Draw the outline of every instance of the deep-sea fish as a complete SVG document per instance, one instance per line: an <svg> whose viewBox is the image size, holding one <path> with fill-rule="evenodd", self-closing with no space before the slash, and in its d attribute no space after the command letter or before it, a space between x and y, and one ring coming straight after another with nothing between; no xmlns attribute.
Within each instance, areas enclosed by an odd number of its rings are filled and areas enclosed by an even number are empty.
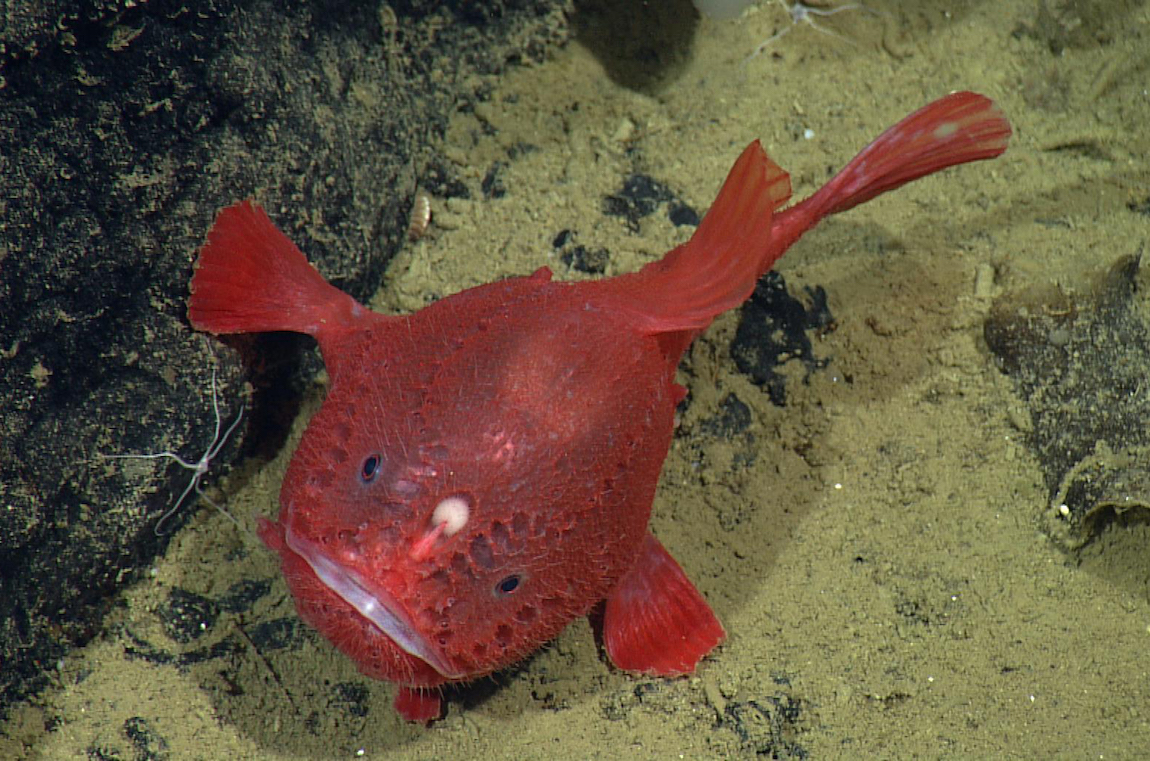
<svg viewBox="0 0 1150 761"><path fill-rule="evenodd" d="M331 381L325 402L310 422L283 481L278 521L261 520L259 535L279 555L298 613L368 674L400 685L394 706L408 720L430 721L442 711L437 686L486 675L522 660L600 602L606 655L621 669L657 675L688 674L726 635L711 608L647 526L657 483L671 441L676 406L686 392L673 378L685 349L716 316L741 304L778 258L818 221L944 167L999 156L1012 132L1000 110L984 96L960 91L937 100L887 130L810 198L779 212L790 196L789 178L754 141L738 158L712 206L690 240L634 273L587 282L553 282L550 269L465 290L408 315L375 314L326 282L259 207L246 200L221 211L201 251L190 287L189 317L195 328L215 334L273 331L303 332L317 338Z"/></svg>

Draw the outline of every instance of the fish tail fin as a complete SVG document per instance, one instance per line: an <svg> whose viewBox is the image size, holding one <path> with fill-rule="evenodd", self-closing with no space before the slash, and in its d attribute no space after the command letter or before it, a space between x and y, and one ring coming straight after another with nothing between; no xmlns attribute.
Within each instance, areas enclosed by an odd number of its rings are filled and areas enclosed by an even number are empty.
<svg viewBox="0 0 1150 761"><path fill-rule="evenodd" d="M884 193L924 176L955 165L998 157L1006 148L1013 130L1001 110L990 98L962 90L933 101L889 128L867 146L824 186L810 197L777 215L772 233L784 250L825 216L842 212Z"/></svg>
<svg viewBox="0 0 1150 761"><path fill-rule="evenodd" d="M750 296L759 277L767 271L782 252L773 245L771 230L773 211L790 198L790 181L787 173L770 160L757 139L745 149L731 169L715 201L690 239L658 260L647 265L637 272L603 281L624 296L628 309L641 315L648 330L657 332L704 329L716 316L740 304Z"/></svg>
<svg viewBox="0 0 1150 761"><path fill-rule="evenodd" d="M349 296L326 282L295 244L276 228L262 208L248 199L220 211L196 262L188 305L188 318L196 329L216 334L281 331L305 333L320 338L333 328L347 328L369 312Z"/></svg>

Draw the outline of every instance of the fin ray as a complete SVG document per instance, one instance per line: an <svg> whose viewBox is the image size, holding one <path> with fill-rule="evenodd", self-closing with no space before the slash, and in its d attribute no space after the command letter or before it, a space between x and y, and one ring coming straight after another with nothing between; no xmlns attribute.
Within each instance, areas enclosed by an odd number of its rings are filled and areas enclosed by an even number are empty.
<svg viewBox="0 0 1150 761"><path fill-rule="evenodd" d="M603 642L612 663L624 670L654 675L671 676L693 673L699 660L725 639L725 631L706 601L665 548L648 532L636 563L607 598L603 619Z"/></svg>
<svg viewBox="0 0 1150 761"><path fill-rule="evenodd" d="M885 131L868 145L825 185L808 198L776 215L772 237L784 250L826 216L842 212L884 193L930 174L957 165L996 157L1005 151L1012 133L1010 125L1000 108L990 98L968 91L959 91L935 100L906 117Z"/></svg>
<svg viewBox="0 0 1150 761"><path fill-rule="evenodd" d="M336 327L345 327L371 313L349 296L325 281L294 243L275 227L263 209L248 199L220 211L196 262L188 305L188 317L195 328L215 334L278 331L300 332L318 337Z"/></svg>
<svg viewBox="0 0 1150 761"><path fill-rule="evenodd" d="M635 273L621 275L601 282L625 300L626 309L642 316L642 327L652 333L703 329L719 314L736 306L749 297L758 278L770 268L781 253L776 253L770 235L773 211L790 198L790 182L787 173L770 160L756 139L745 149L730 171L716 199L690 240Z"/></svg>

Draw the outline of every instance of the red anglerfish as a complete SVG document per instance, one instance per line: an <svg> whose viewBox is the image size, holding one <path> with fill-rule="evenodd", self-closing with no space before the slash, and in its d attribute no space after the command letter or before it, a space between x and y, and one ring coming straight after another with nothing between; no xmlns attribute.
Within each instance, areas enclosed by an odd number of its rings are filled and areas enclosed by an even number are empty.
<svg viewBox="0 0 1150 761"><path fill-rule="evenodd" d="M429 721L442 711L438 685L479 677L520 661L601 601L604 649L618 668L657 675L688 674L726 635L707 603L647 526L661 467L671 443L676 405L686 393L674 376L685 349L717 316L747 300L758 278L806 231L822 219L931 172L1003 153L1012 131L991 100L966 91L938 99L884 132L812 197L777 213L790 196L789 178L754 141L738 158L713 205L689 241L634 273L587 282L554 282L549 269L465 290L409 315L375 314L326 282L259 207L246 201L222 210L201 251L190 287L189 318L195 328L217 334L272 331L297 331L317 338L331 380L326 400L306 430L282 483L279 521L261 520L259 536L280 558L300 616L355 661L362 673L399 684L395 707L408 720Z"/></svg>

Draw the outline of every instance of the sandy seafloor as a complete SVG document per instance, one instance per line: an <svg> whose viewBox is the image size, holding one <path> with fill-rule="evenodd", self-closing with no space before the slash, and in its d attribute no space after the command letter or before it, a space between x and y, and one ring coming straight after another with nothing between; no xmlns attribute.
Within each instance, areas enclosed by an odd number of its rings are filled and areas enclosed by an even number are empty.
<svg viewBox="0 0 1150 761"><path fill-rule="evenodd" d="M776 4L754 9L735 22L700 21L688 53L645 93L620 84L589 49L575 41L546 63L493 80L490 103L456 118L442 151L475 189L493 161L504 161L504 197L435 204L432 228L400 255L372 306L383 311L412 310L438 295L549 264L561 278L578 276L556 260L551 241L568 227L588 249L607 248L611 273L633 270L686 238L661 211L646 218L637 234L602 212L602 202L632 170L653 175L702 212L743 146L758 137L804 197L882 130L929 100L955 89L974 89L999 101L1016 131L1003 158L947 171L829 220L793 247L778 266L792 292L823 285L838 326L815 339L815 352L831 362L804 382L802 366L788 366L788 406L776 407L736 369L727 349L737 320L726 314L695 344L680 375L693 397L663 471L652 527L710 600L730 636L691 679L643 679L613 670L598 654L587 622L577 622L522 668L450 698L446 718L428 728L403 724L392 711L393 685L365 679L327 643L301 627L295 647L256 649L248 635L262 623L295 616L275 559L252 534L257 515L273 515L290 448L272 462L236 471L219 493L244 530L207 508L175 539L149 580L126 591L103 636L60 665L59 686L14 711L0 755L53 759L858 758L1137 758L1150 753L1150 532L1139 522L1113 526L1080 553L1069 552L1036 461L1024 444L1028 412L988 352L981 329L993 298L1040 282L1074 293L1117 257L1139 252L1150 234L1145 208L1150 184L1150 9L1137 3L1100 3L1088 19L1052 1L1062 23L1028 36L1039 13L1036 1L873 3L878 14L848 11L824 23L842 39L800 25L753 60L746 57L788 19ZM204 638L186 646L168 639L155 614L174 587L214 599L242 579L270 580L273 591L242 615L224 612ZM750 427L732 440L709 435L704 424L731 392L750 407ZM249 644L190 666L131 656L143 642L176 654L226 641ZM294 435L323 396L318 385Z"/></svg>

